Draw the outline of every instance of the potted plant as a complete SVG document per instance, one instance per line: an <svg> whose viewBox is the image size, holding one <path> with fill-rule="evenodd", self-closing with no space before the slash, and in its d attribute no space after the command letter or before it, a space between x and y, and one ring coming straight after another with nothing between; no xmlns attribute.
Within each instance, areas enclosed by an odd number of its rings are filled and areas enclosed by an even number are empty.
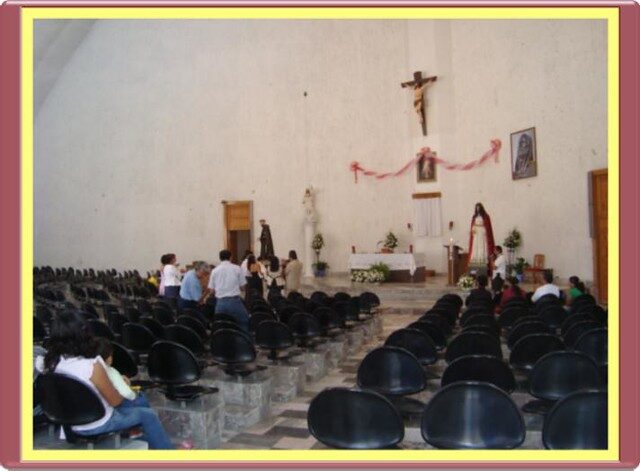
<svg viewBox="0 0 640 471"><path fill-rule="evenodd" d="M393 251L398 245L398 240L394 233L390 230L386 235L384 240L383 247L381 250L382 253L393 253Z"/></svg>
<svg viewBox="0 0 640 471"><path fill-rule="evenodd" d="M517 248L521 246L522 242L522 238L521 233L516 229L518 228L513 228L508 235L504 240L503 244L507 249L507 263L513 264L514 255Z"/></svg>
<svg viewBox="0 0 640 471"><path fill-rule="evenodd" d="M317 277L325 277L326 275L326 271L329 266L327 262L323 261L317 261L317 262L313 264L314 271L314 275Z"/></svg>
<svg viewBox="0 0 640 471"><path fill-rule="evenodd" d="M475 284L475 280L472 276L466 275L464 275L460 277L458 281L457 286L463 290L463 292L467 293L471 291Z"/></svg>
<svg viewBox="0 0 640 471"><path fill-rule="evenodd" d="M512 265L513 271L514 271L519 282L522 282L524 278L524 269L530 266L528 262L526 262L524 258L520 257L517 257L516 262Z"/></svg>

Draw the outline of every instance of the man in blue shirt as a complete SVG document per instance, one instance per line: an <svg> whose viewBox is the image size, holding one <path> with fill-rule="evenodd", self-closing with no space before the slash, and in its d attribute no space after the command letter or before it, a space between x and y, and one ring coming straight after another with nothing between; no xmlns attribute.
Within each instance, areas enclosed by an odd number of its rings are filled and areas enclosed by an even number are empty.
<svg viewBox="0 0 640 471"><path fill-rule="evenodd" d="M208 279L209 273L209 265L205 262L200 261L194 263L193 268L184 275L179 293L178 306L180 310L189 309L195 309L204 299L209 292L207 288L203 294L202 285L203 281Z"/></svg>

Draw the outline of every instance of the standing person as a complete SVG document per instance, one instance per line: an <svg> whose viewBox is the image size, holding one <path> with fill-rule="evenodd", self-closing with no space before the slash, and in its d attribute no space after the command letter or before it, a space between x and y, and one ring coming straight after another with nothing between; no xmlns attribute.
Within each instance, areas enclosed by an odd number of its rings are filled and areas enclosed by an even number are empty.
<svg viewBox="0 0 640 471"><path fill-rule="evenodd" d="M249 333L249 316L245 306L241 298L241 291L246 284L246 280L239 266L231 263L231 252L227 249L220 251L219 255L221 262L211 273L208 287L213 293L216 299L215 314L225 314L234 318L242 329Z"/></svg>
<svg viewBox="0 0 640 471"><path fill-rule="evenodd" d="M180 311L187 309L197 309L199 305L203 303L209 292L207 287L203 292L202 285L202 281L208 279L210 271L207 263L202 261L198 261L193 264L192 269L186 273L182 281L179 294L178 303L178 307Z"/></svg>
<svg viewBox="0 0 640 471"><path fill-rule="evenodd" d="M256 295L262 298L263 296L263 280L261 271L260 266L257 261L254 255L252 254L247 257L247 272L250 274L247 278L247 299L254 295Z"/></svg>
<svg viewBox="0 0 640 471"><path fill-rule="evenodd" d="M261 224L262 228L261 234L258 240L261 242L260 258L269 258L274 256L274 248L269 225L266 224L266 220L260 218L259 223Z"/></svg>
<svg viewBox="0 0 640 471"><path fill-rule="evenodd" d="M300 288L303 265L298 259L296 251L292 250L289 253L289 259L286 265L284 270L285 286L287 293L293 292L297 292Z"/></svg>
<svg viewBox="0 0 640 471"><path fill-rule="evenodd" d="M50 336L47 343L47 354L37 359L37 368L46 373L61 373L72 377L86 385L96 393L105 410L103 417L93 422L72 427L73 431L80 435L89 436L118 431L141 425L143 430L142 440L147 441L150 449L175 449L166 433L155 411L150 408L134 406L120 407L124 399L111 382L107 374L107 365L97 353L97 340L84 328L84 321L76 311L63 311L57 315L51 326Z"/></svg>
<svg viewBox="0 0 640 471"><path fill-rule="evenodd" d="M164 298L172 303L176 303L179 296L181 282L180 279L180 274L178 267L177 258L175 254L170 253L163 256L165 263L163 270Z"/></svg>
<svg viewBox="0 0 640 471"><path fill-rule="evenodd" d="M244 276L248 278L250 277L250 273L248 269L248 259L250 255L253 255L253 252L251 250L247 249L244 254L243 260L240 266L243 271Z"/></svg>
<svg viewBox="0 0 640 471"><path fill-rule="evenodd" d="M489 255L493 253L495 247L491 220L481 203L477 203L471 221L469 245L469 266L475 266L479 268L485 268L490 276L491 274L491 267L489 263Z"/></svg>
<svg viewBox="0 0 640 471"><path fill-rule="evenodd" d="M269 261L269 265L265 279L267 285L267 289L269 293L275 293L280 294L285 284L283 275L283 271L280 265L280 261L276 256L272 256Z"/></svg>
<svg viewBox="0 0 640 471"><path fill-rule="evenodd" d="M163 254L160 259L161 263L161 267L158 273L159 274L159 278L158 295L162 297L164 297L164 292L165 288L164 281L164 268L167 262L168 262L168 258L167 254Z"/></svg>
<svg viewBox="0 0 640 471"><path fill-rule="evenodd" d="M500 291L503 283L506 278L506 271L507 263L506 258L503 254L503 250L501 246L496 245L494 249L493 256L493 261L492 266L493 270L492 287L493 291Z"/></svg>

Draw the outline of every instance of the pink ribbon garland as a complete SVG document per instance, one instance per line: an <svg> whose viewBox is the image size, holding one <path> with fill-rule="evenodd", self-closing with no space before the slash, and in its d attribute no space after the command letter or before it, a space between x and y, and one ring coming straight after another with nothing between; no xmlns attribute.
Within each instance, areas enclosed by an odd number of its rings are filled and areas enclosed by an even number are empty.
<svg viewBox="0 0 640 471"><path fill-rule="evenodd" d="M396 177L401 175L422 160L430 160L448 170L457 170L466 171L480 166L493 157L496 163L498 162L499 151L501 148L501 141L498 139L491 139L491 149L484 153L479 159L463 164L453 164L437 157L433 151L428 147L423 148L417 153L415 158L411 160L399 170L395 172L380 173L363 168L359 162L355 161L350 164L350 171L354 172L355 183L358 183L358 172L362 172L366 176L372 176L378 179L383 179L389 177Z"/></svg>

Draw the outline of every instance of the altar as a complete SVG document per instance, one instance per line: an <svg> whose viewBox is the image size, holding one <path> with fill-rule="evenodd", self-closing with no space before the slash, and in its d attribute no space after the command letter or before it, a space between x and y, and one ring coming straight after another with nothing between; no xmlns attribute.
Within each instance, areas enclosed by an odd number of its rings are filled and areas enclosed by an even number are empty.
<svg viewBox="0 0 640 471"><path fill-rule="evenodd" d="M378 263L383 263L390 267L391 273L388 281L395 282L424 282L426 277L427 272L425 266L426 258L424 254L414 253L354 253L349 256L348 266L349 270L366 270L372 265Z"/></svg>

